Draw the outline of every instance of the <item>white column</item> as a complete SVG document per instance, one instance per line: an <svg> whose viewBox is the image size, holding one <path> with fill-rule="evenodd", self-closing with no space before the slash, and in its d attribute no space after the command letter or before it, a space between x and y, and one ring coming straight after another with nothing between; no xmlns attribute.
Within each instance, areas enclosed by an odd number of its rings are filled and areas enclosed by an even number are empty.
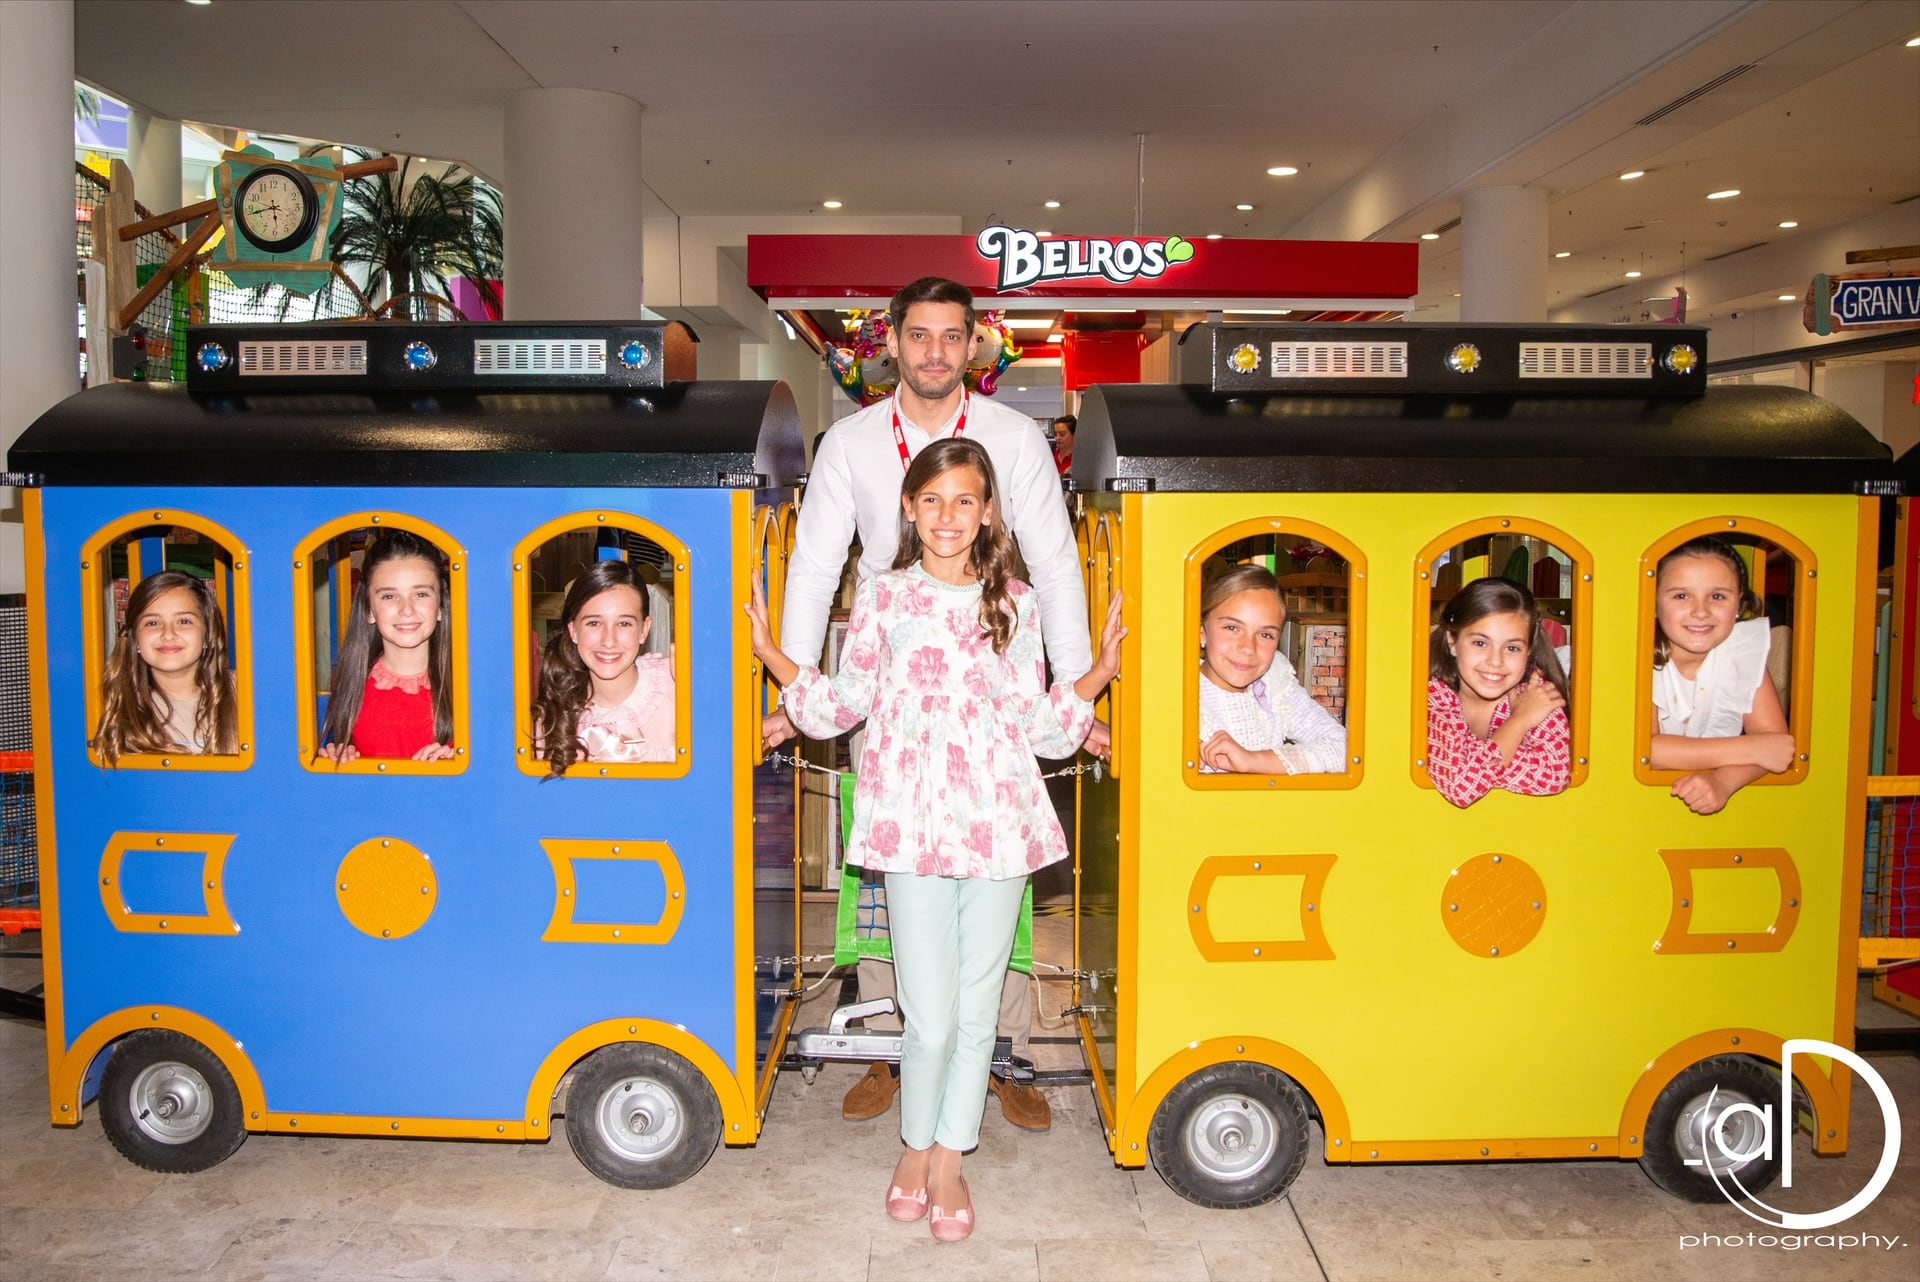
<svg viewBox="0 0 1920 1282"><path fill-rule="evenodd" d="M505 315L511 321L637 319L643 302L641 138L642 104L619 94L583 89L539 89L516 92L507 99L505 137Z"/></svg>
<svg viewBox="0 0 1920 1282"><path fill-rule="evenodd" d="M1462 196L1461 320L1465 321L1536 322L1546 320L1547 290L1547 191L1542 188L1507 186L1467 190Z"/></svg>
<svg viewBox="0 0 1920 1282"><path fill-rule="evenodd" d="M32 0L21 3L0 3L0 119L5 121L5 142L0 148L0 359L0 449L7 448L40 413L78 389L77 302L72 162L74 43L73 0ZM23 590L16 492L0 491L0 593Z"/></svg>
<svg viewBox="0 0 1920 1282"><path fill-rule="evenodd" d="M136 198L155 214L169 212L184 205L181 144L181 121L153 115L130 106L128 126L128 164L133 173Z"/></svg>

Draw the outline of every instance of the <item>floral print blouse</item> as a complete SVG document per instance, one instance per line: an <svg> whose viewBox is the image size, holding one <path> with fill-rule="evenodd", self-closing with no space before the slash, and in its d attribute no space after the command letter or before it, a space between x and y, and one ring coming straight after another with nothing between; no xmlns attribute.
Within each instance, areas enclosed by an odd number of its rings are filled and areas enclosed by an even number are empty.
<svg viewBox="0 0 1920 1282"><path fill-rule="evenodd" d="M942 583L917 566L873 575L857 587L838 675L830 680L806 666L782 697L800 732L818 738L837 736L865 719L870 722L858 771L848 861L873 871L956 877L1016 878L1064 858L1069 852L1034 756L1069 757L1092 726L1092 707L1064 681L1047 690L1036 596L1025 582L1008 583L1017 625L1005 653L996 655L978 619L980 588Z"/></svg>

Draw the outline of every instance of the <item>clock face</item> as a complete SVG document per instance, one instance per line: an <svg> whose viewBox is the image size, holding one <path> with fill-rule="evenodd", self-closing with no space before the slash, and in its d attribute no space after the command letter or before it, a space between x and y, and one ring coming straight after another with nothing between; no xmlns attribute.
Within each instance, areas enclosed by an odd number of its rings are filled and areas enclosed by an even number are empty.
<svg viewBox="0 0 1920 1282"><path fill-rule="evenodd" d="M246 240L263 251L275 253L287 251L305 243L310 236L317 221L317 202L311 181L296 170L282 166L262 166L249 173L238 185L234 200L236 225Z"/></svg>

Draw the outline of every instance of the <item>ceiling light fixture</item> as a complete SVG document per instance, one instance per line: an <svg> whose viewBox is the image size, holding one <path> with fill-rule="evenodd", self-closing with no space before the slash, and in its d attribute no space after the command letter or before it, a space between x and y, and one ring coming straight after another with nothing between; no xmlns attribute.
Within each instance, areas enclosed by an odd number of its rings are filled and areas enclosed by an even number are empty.
<svg viewBox="0 0 1920 1282"><path fill-rule="evenodd" d="M1727 199L1739 196L1741 193L1740 189L1727 189L1710 193L1705 197L1710 200L1720 200Z"/></svg>
<svg viewBox="0 0 1920 1282"><path fill-rule="evenodd" d="M822 202L825 209L837 209L842 208L842 202L838 200L827 200Z"/></svg>
<svg viewBox="0 0 1920 1282"><path fill-rule="evenodd" d="M211 5L214 0L186 0L186 3L199 7L205 7Z"/></svg>
<svg viewBox="0 0 1920 1282"><path fill-rule="evenodd" d="M1920 35L1907 40L1904 47L1911 48L1915 48L1920 47Z"/></svg>
<svg viewBox="0 0 1920 1282"><path fill-rule="evenodd" d="M1208 240L1218 240L1222 238L1222 235L1218 233L1209 233L1204 238Z"/></svg>
<svg viewBox="0 0 1920 1282"><path fill-rule="evenodd" d="M1056 332L1049 334L1046 340L1047 343L1052 344L1062 343L1063 339L1063 334Z"/></svg>
<svg viewBox="0 0 1920 1282"><path fill-rule="evenodd" d="M1023 329L1052 329L1055 323L1053 318L1017 316L1006 318L1003 322L1008 328Z"/></svg>
<svg viewBox="0 0 1920 1282"><path fill-rule="evenodd" d="M1424 241L1435 241L1440 239L1440 233L1436 232L1421 233L1419 238Z"/></svg>
<svg viewBox="0 0 1920 1282"><path fill-rule="evenodd" d="M1798 296L1788 293L1786 294L1781 294L1777 296L1777 301L1786 302L1796 301Z"/></svg>
<svg viewBox="0 0 1920 1282"><path fill-rule="evenodd" d="M1061 202L1057 200L1049 199L1044 202L1044 207L1050 209L1055 209L1060 208Z"/></svg>
<svg viewBox="0 0 1920 1282"><path fill-rule="evenodd" d="M1554 258L1559 259L1564 259L1571 256L1571 251L1559 251L1554 254Z"/></svg>
<svg viewBox="0 0 1920 1282"><path fill-rule="evenodd" d="M1034 234L1039 237L1050 237L1054 234L1049 230L1037 230Z"/></svg>
<svg viewBox="0 0 1920 1282"><path fill-rule="evenodd" d="M1629 279L1636 279L1642 277L1642 272L1635 270L1629 270L1624 273L1625 277Z"/></svg>
<svg viewBox="0 0 1920 1282"><path fill-rule="evenodd" d="M1624 172L1619 175L1620 180L1627 181L1633 180L1645 176L1646 171L1637 169Z"/></svg>
<svg viewBox="0 0 1920 1282"><path fill-rule="evenodd" d="M1270 168L1266 171L1268 175L1279 177L1294 176L1299 172L1297 168L1292 166L1278 166Z"/></svg>
<svg viewBox="0 0 1920 1282"><path fill-rule="evenodd" d="M1236 210L1243 212L1253 211L1254 205L1246 203L1240 203L1235 206Z"/></svg>
<svg viewBox="0 0 1920 1282"><path fill-rule="evenodd" d="M1777 224L1780 229L1793 229L1798 227L1799 223L1795 220L1785 220Z"/></svg>

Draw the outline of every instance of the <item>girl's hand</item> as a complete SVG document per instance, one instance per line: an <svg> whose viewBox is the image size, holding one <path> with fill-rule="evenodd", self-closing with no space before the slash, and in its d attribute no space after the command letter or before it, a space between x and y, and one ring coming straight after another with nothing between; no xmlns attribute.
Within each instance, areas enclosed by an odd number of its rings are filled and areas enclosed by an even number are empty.
<svg viewBox="0 0 1920 1282"><path fill-rule="evenodd" d="M321 748L319 755L331 761L337 765L351 762L358 759L360 755L359 751L350 743L343 744L329 744Z"/></svg>
<svg viewBox="0 0 1920 1282"><path fill-rule="evenodd" d="M745 608L751 623L751 644L753 655L764 664L770 651L775 649L771 632L766 605L764 587L759 574L755 573L750 577L751 597Z"/></svg>
<svg viewBox="0 0 1920 1282"><path fill-rule="evenodd" d="M1796 757L1794 737L1789 733L1763 733L1742 736L1742 743L1752 750L1751 764L1776 774L1790 769Z"/></svg>
<svg viewBox="0 0 1920 1282"><path fill-rule="evenodd" d="M1201 746L1199 755L1202 763L1215 770L1236 773L1254 773L1252 754L1235 740L1228 731L1220 730L1209 737Z"/></svg>
<svg viewBox="0 0 1920 1282"><path fill-rule="evenodd" d="M1713 771L1685 774L1674 783L1670 793L1687 805L1690 810L1699 815L1713 814L1724 808L1730 795L1729 791L1723 790Z"/></svg>
<svg viewBox="0 0 1920 1282"><path fill-rule="evenodd" d="M410 759L417 762L430 762L455 759L456 754L451 744L435 744L431 743L413 753Z"/></svg>
<svg viewBox="0 0 1920 1282"><path fill-rule="evenodd" d="M1116 592L1111 601L1101 633L1099 648L1092 668L1074 684L1075 693L1081 698L1091 701L1117 676L1120 659L1120 642L1130 631L1121 623L1122 594Z"/></svg>
<svg viewBox="0 0 1920 1282"><path fill-rule="evenodd" d="M1518 726L1524 731L1530 730L1541 723L1553 710L1564 708L1566 701L1555 686L1542 675L1531 673L1514 692L1511 698L1511 711L1508 723Z"/></svg>

